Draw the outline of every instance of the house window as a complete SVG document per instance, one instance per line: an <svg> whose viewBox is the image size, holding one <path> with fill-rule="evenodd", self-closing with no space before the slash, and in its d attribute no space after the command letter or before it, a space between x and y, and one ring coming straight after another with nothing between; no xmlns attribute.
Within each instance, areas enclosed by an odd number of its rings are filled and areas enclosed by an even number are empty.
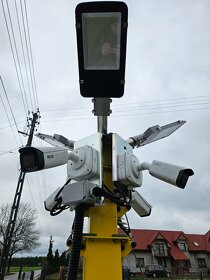
<svg viewBox="0 0 210 280"><path fill-rule="evenodd" d="M187 250L186 243L182 242L180 242L179 245L180 250L184 252L188 251Z"/></svg>
<svg viewBox="0 0 210 280"><path fill-rule="evenodd" d="M168 267L167 266L166 258L158 258L158 264L164 267Z"/></svg>
<svg viewBox="0 0 210 280"><path fill-rule="evenodd" d="M144 268L145 267L144 258L137 258L136 261L136 267L139 268Z"/></svg>
<svg viewBox="0 0 210 280"><path fill-rule="evenodd" d="M199 258L197 259L198 265L198 267L201 268L206 268L206 263L205 258Z"/></svg>
<svg viewBox="0 0 210 280"><path fill-rule="evenodd" d="M155 245L156 249L155 247L156 251L155 249L156 253L156 254L160 255L164 255L165 251L164 248L164 244L162 243L156 243L156 247Z"/></svg>

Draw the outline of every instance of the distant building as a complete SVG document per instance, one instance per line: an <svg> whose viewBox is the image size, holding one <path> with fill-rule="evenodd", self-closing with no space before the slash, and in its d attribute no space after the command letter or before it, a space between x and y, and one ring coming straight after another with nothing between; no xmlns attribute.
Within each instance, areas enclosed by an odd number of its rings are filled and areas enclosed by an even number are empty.
<svg viewBox="0 0 210 280"><path fill-rule="evenodd" d="M133 272L144 272L144 268L149 264L159 264L170 269L175 273L190 273L202 271L210 273L210 229L205 235L197 234L187 234L181 231L150 230L133 229L132 232L134 239L137 244L134 250L135 254L138 259L137 263L135 256L131 253L123 259L123 265L129 268ZM139 267L140 264L141 270Z"/></svg>

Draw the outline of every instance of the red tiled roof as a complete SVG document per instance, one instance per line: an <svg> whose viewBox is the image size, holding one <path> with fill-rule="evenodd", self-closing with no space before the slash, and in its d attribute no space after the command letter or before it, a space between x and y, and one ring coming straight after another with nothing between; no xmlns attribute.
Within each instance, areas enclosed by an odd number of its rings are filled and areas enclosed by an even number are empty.
<svg viewBox="0 0 210 280"><path fill-rule="evenodd" d="M172 231L156 230L152 230L136 229L132 229L132 233L137 244L137 247L134 249L141 250L148 250L149 248L159 235L161 235L165 241L169 243L169 247L172 246L173 246L174 242L178 239L181 234L185 236L185 234L181 231Z"/></svg>
<svg viewBox="0 0 210 280"><path fill-rule="evenodd" d="M206 242L207 246L206 247L208 252L210 252L210 230L205 234Z"/></svg>
<svg viewBox="0 0 210 280"><path fill-rule="evenodd" d="M210 252L210 244L209 239L210 235L210 231L205 234L206 235L192 234L187 234L189 241L188 245L189 251L205 251Z"/></svg>
<svg viewBox="0 0 210 280"><path fill-rule="evenodd" d="M172 256L174 260L187 260L190 258L186 255L185 254L185 253L181 251L178 247L178 246L173 245L170 251L170 255Z"/></svg>
<svg viewBox="0 0 210 280"><path fill-rule="evenodd" d="M176 260L186 260L188 259L187 254L186 256L184 252L182 252L176 243L179 240L185 239L188 244L188 250L191 251L206 251L210 252L210 229L205 235L193 234L185 234L184 232L180 231L153 230L136 229L132 229L132 233L135 241L137 245L134 250L141 250L145 251L150 249L148 248L153 244L155 240L160 239L164 239L170 249L170 253L172 257Z"/></svg>

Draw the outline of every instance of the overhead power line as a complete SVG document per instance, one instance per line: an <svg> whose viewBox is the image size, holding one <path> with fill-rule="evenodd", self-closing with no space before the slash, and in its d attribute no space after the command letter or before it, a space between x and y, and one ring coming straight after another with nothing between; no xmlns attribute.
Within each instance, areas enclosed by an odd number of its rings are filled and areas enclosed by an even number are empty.
<svg viewBox="0 0 210 280"><path fill-rule="evenodd" d="M37 90L37 86L35 74L34 64L33 60L33 56L31 42L30 33L28 17L26 2L25 0L24 1L25 12L26 18L26 22L27 30L29 45L29 51L31 59L32 71L33 80L35 93L35 104L37 105L36 108L39 108L38 95Z"/></svg>
<svg viewBox="0 0 210 280"><path fill-rule="evenodd" d="M162 100L148 101L142 101L142 102L118 104L117 107L114 103L112 107L113 111L112 117L116 118L119 117L139 115L156 114L161 114L168 113L185 111L202 110L208 110L210 107L210 95L206 95L204 96L193 97L183 98L175 98ZM48 122L55 121L55 122L71 120L78 120L90 118L94 118L90 113L90 107L85 107L83 108L78 108L60 109L62 108L47 111L42 114L44 122Z"/></svg>
<svg viewBox="0 0 210 280"><path fill-rule="evenodd" d="M0 153L0 156L5 154L12 153L14 153L12 152L18 149L19 148L14 148L16 149L13 149L3 152Z"/></svg>
<svg viewBox="0 0 210 280"><path fill-rule="evenodd" d="M22 1L20 1L21 12L22 18L23 28L25 41L26 49L27 56L29 69L31 85L32 90L33 94L33 101L35 106L36 106L36 102L34 86L33 82L32 69L30 58L28 42L27 35L26 26L24 17L24 13L23 8ZM30 98L32 99L32 95Z"/></svg>
<svg viewBox="0 0 210 280"><path fill-rule="evenodd" d="M8 97L7 92L6 90L1 76L0 75L0 79L4 93L9 106L12 117L17 131L21 144L22 144L22 140L18 132L18 129L16 121L11 105ZM9 118L5 105L4 107L5 111L8 118L9 123L10 122L9 119ZM13 134L13 135L15 139L16 139L16 138L14 134L14 131ZM12 130L13 131L11 124L10 126ZM3 98L2 101L3 105L4 104L3 102Z"/></svg>
<svg viewBox="0 0 210 280"><path fill-rule="evenodd" d="M10 22L10 27L12 31L12 37L11 36L10 32L7 18L4 6L3 0L1 0L2 7L3 11L4 17L5 22L8 36L13 58L14 63L17 77L21 95L26 116L27 114L27 108L29 108L27 99L26 94L25 88L23 80L23 77L21 69L20 62L17 49L16 40L15 40L13 28L11 18L11 14L10 16L8 1L7 4L8 11ZM12 45L12 38L13 38L13 44ZM14 44L14 47L13 49L13 45Z"/></svg>
<svg viewBox="0 0 210 280"><path fill-rule="evenodd" d="M128 102L124 103L112 104L112 108L126 106L130 108L133 105L139 104L143 106L147 106L148 105L144 105L148 103L153 103L157 104L160 103L164 103L164 104L169 101L170 101L170 103L174 104L174 101L178 102L181 100L181 101L186 103L187 102L192 102L203 101L204 99L202 98L208 98L210 101L210 95L203 95L201 96L197 96L181 97L164 99L148 100L139 100L141 101L136 100L135 102ZM90 110L91 106L86 106L82 108L81 107L62 108L64 107L59 108L49 109L46 111L45 112L64 111L72 111L79 110L79 113L85 111L90 112ZM194 101L193 100L191 101L190 99L194 99ZM148 106L149 106L153 106L149 104ZM184 101L182 101L182 100L186 100ZM60 115L60 112L59 113Z"/></svg>
<svg viewBox="0 0 210 280"><path fill-rule="evenodd" d="M37 110L39 106L38 103L38 97L34 66L31 43L29 25L26 2L25 1L23 5L21 0L19 2L16 0L14 2L16 15L16 19L12 17L12 14L10 10L13 2L8 3L8 0L1 0L2 8L8 36L16 73L17 77L24 109L26 116L29 110L33 112ZM17 26L19 34L15 34L15 23ZM18 44L20 40L20 49L18 49ZM19 6L16 4L19 3Z"/></svg>
<svg viewBox="0 0 210 280"><path fill-rule="evenodd" d="M0 131L1 130L5 129L10 128L10 125L7 125L8 123L8 121L7 121L0 123L0 125L4 125L6 126L0 127ZM21 121L16 121L17 126L18 124L22 124L25 123L25 120ZM13 127L15 124L12 124ZM11 122L11 119L10 120Z"/></svg>
<svg viewBox="0 0 210 280"><path fill-rule="evenodd" d="M24 64L25 66L25 70L27 82L28 89L30 97L31 100L31 89L29 81L29 77L27 65L26 61L26 57L23 43L23 39L21 29L19 15L18 13L17 0L15 0L15 8L17 19L19 34L20 35L21 47L23 55ZM32 105L32 100L31 103Z"/></svg>
<svg viewBox="0 0 210 280"><path fill-rule="evenodd" d="M12 125L12 124L9 117L7 110L2 97L0 93L0 96L3 106L4 109L9 123L13 136L17 146L18 146L18 142L15 135ZM3 89L3 91L4 89L5 91L4 86L1 76L0 75L0 79Z"/></svg>

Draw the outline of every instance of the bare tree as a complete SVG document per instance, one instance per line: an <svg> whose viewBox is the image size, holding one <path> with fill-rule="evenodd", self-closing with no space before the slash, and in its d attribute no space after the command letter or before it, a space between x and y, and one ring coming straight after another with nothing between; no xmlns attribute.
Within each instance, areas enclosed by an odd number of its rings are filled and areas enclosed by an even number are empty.
<svg viewBox="0 0 210 280"><path fill-rule="evenodd" d="M39 238L39 231L35 227L36 214L36 210L30 207L29 203L20 203L16 222L10 250L9 254L8 265L8 272L9 270L12 256L16 253L24 251L30 251L36 248L41 244L38 242ZM7 204L3 204L0 208L0 248L2 248L5 240L7 226L9 221L10 213L11 209L11 205Z"/></svg>

